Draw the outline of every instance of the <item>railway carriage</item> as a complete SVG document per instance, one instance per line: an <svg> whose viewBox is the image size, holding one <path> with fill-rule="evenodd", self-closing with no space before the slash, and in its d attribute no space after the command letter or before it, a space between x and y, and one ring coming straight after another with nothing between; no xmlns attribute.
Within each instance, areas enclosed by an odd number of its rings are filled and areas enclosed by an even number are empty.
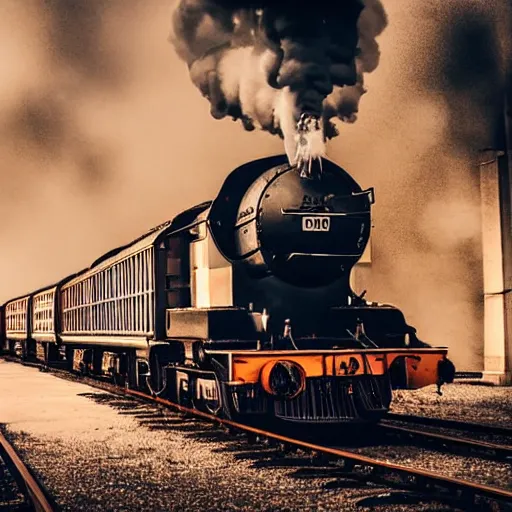
<svg viewBox="0 0 512 512"><path fill-rule="evenodd" d="M31 305L31 295L27 295L22 297L14 299L6 303L3 308L5 331L5 341L8 352L9 351L25 357L35 352L33 343L30 336L31 328L31 316L29 313Z"/></svg>
<svg viewBox="0 0 512 512"><path fill-rule="evenodd" d="M0 304L0 353L4 352L8 352L8 347L6 338L5 333L5 321L4 306Z"/></svg>
<svg viewBox="0 0 512 512"><path fill-rule="evenodd" d="M363 190L347 172L326 159L316 177L303 178L281 155L247 163L229 174L215 200L193 207L127 245L107 253L82 272L48 288L5 305L7 339L25 341L25 356L33 352L33 342L42 345L39 355L49 361L61 358L64 352L68 366L85 373L107 375L128 386L165 396L180 404L229 417L277 419L305 423L343 423L375 421L389 410L392 387L414 388L453 380L454 366L446 359L447 348L433 348L419 340L398 308L366 301L350 288L350 274L369 240L374 189Z"/></svg>
<svg viewBox="0 0 512 512"><path fill-rule="evenodd" d="M36 358L47 363L60 361L64 358L59 352L59 348L62 348L60 333L61 329L61 310L60 290L63 285L78 274L74 274L63 279L54 285L37 290L26 296L9 301L1 308L2 314L2 321L5 325L5 352L18 355L24 358Z"/></svg>
<svg viewBox="0 0 512 512"><path fill-rule="evenodd" d="M31 307L30 311L31 317L31 326L30 337L35 345L35 357L46 362L57 360L58 324L58 284L54 286L44 289L34 294L31 298Z"/></svg>
<svg viewBox="0 0 512 512"><path fill-rule="evenodd" d="M168 307L190 307L190 280L188 276L187 258L182 258L183 251L189 249L183 242L184 231L197 214L206 208L206 204L192 209L159 226L130 244L110 252L95 261L90 268L61 287L60 291L61 313L61 342L67 349L69 359L73 358L74 368L99 373L109 373L119 379L129 379L131 385L144 386L148 375L148 363L151 351L166 339L166 311Z"/></svg>

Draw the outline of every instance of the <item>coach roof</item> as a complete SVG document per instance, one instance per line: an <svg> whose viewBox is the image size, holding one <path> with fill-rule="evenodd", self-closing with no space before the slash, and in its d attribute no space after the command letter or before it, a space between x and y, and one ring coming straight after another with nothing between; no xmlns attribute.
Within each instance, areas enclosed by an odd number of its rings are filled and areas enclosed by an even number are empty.
<svg viewBox="0 0 512 512"><path fill-rule="evenodd" d="M194 225L206 220L205 216L201 216L200 214L207 211L211 204L210 200L187 210L179 214L171 221L167 221L152 229L148 232L129 243L112 250L95 260L88 269L75 276L76 277L65 284L70 285L81 280L89 275L109 267L118 262L149 247L156 245L161 239L167 235Z"/></svg>

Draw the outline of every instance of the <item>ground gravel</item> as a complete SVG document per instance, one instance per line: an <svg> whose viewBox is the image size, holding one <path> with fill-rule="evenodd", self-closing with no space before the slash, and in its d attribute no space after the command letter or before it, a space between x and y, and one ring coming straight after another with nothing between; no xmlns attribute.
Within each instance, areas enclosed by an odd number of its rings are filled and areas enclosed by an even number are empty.
<svg viewBox="0 0 512 512"><path fill-rule="evenodd" d="M359 487L358 482L331 477L317 478L307 476L312 469L333 471L327 462L315 461L309 454L301 453L285 459L278 450L264 444L251 446L243 439L237 439L213 426L193 421L183 421L179 418L162 416L151 408L142 407L131 412L140 412L146 424L139 424L137 415L120 414L117 424L109 433L96 431L86 438L70 436L45 442L26 433L10 433L11 439L20 450L24 458L52 491L63 510L76 511L114 510L118 511L203 510L209 511L296 510L369 510L355 506L358 499L377 496L387 490L373 485ZM433 510L430 503L399 506L376 506L371 510ZM106 401L107 394L102 394L100 402L107 408L107 403L116 408L120 406L116 397ZM450 510L446 506L434 510Z"/></svg>
<svg viewBox="0 0 512 512"><path fill-rule="evenodd" d="M332 473L332 463L312 458L311 454L298 452L288 457L274 447L263 444L250 444L243 438L235 438L217 427L178 416L155 407L98 390L82 384L63 380L36 370L0 360L0 385L3 392L0 408L0 421L5 424L6 434L65 511L258 511L354 510L399 511L454 510L446 506L425 502L417 503L406 495L378 496L390 490L374 485L367 485ZM363 508L356 505L361 498L374 499ZM436 468L435 455L430 454L429 464ZM411 464L419 464L421 457L416 461L411 457ZM388 456L384 446L379 453Z"/></svg>
<svg viewBox="0 0 512 512"><path fill-rule="evenodd" d="M8 468L0 456L0 511L4 511L19 512L28 510L28 506L23 495L20 491Z"/></svg>
<svg viewBox="0 0 512 512"><path fill-rule="evenodd" d="M442 396L437 395L435 386L428 386L415 391L403 390L397 390L393 392L393 399L391 411L395 413L421 415L445 419L453 419L490 425L512 427L512 387L504 387L458 383L442 386Z"/></svg>
<svg viewBox="0 0 512 512"><path fill-rule="evenodd" d="M486 460L476 457L461 456L447 453L439 452L432 449L403 445L398 446L382 445L354 449L358 453L396 464L403 465L417 469L423 469L438 474L449 476L504 489L512 490L512 476L511 467L509 463Z"/></svg>

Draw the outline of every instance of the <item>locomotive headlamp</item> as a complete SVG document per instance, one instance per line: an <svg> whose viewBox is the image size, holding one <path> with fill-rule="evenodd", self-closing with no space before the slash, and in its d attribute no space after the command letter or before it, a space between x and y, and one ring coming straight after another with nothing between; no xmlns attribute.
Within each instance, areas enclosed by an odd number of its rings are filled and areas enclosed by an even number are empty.
<svg viewBox="0 0 512 512"><path fill-rule="evenodd" d="M269 394L281 398L292 399L299 395L305 388L305 371L299 364L289 361L271 361L264 366L261 372L260 379L263 389Z"/></svg>

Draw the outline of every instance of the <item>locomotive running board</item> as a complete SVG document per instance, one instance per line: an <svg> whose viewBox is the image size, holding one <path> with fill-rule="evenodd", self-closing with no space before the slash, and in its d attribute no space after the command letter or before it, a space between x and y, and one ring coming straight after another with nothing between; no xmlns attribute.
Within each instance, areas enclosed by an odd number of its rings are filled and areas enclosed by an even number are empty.
<svg viewBox="0 0 512 512"><path fill-rule="evenodd" d="M386 375L395 361L405 360L405 365L408 389L415 389L440 382L439 364L446 359L448 349L444 347L437 348L404 349L324 350L260 350L235 351L205 350L206 354L228 356L229 361L228 380L234 383L259 383L262 368L270 361L285 360L293 362L301 366L304 370L306 378L311 377L348 377L355 378L366 375Z"/></svg>

